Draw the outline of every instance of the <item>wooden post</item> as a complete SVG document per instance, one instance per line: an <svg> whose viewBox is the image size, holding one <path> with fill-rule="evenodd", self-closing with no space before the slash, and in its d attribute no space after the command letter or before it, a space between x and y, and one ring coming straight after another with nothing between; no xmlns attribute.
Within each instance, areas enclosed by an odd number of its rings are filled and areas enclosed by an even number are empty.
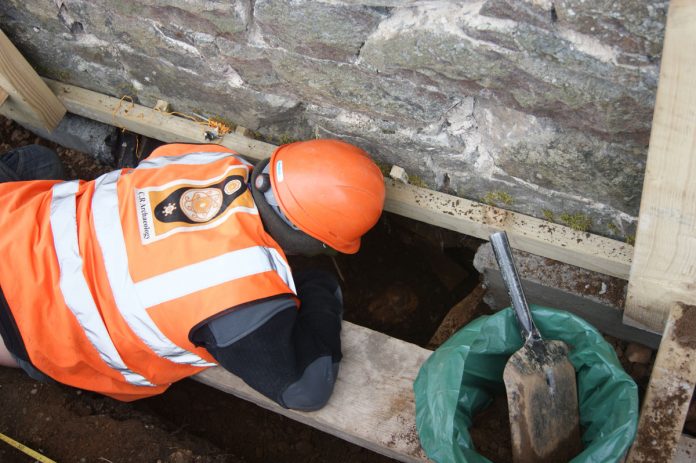
<svg viewBox="0 0 696 463"><path fill-rule="evenodd" d="M0 87L8 96L6 101L0 107L0 113L10 118L29 125L51 131L56 127L66 112L65 108L4 33L0 29Z"/></svg>
<svg viewBox="0 0 696 463"><path fill-rule="evenodd" d="M682 431L696 382L696 306L675 304L669 316L653 369L641 414L636 439L631 449L626 463L657 462L672 462L682 437Z"/></svg>
<svg viewBox="0 0 696 463"><path fill-rule="evenodd" d="M691 47L696 41L696 3L692 0L671 0L669 8L658 89L655 107L632 266L630 273L624 323L661 333L671 306L677 301L696 305L696 55Z"/></svg>

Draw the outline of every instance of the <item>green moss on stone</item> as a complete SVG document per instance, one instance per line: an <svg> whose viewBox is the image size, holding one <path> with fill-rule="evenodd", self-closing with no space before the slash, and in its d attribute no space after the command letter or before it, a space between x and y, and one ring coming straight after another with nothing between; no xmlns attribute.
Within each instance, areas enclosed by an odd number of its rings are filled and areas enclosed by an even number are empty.
<svg viewBox="0 0 696 463"><path fill-rule="evenodd" d="M563 213L560 217L561 222L573 229L579 231L588 231L592 223L590 218L584 214L580 213L571 214L569 213Z"/></svg>
<svg viewBox="0 0 696 463"><path fill-rule="evenodd" d="M615 235L620 235L620 231L617 226L613 223L608 223L607 226L609 232Z"/></svg>
<svg viewBox="0 0 696 463"><path fill-rule="evenodd" d="M51 67L45 66L39 64L34 67L36 71L40 76L50 78L62 82L67 82L70 78L71 74L68 70L64 69L56 69Z"/></svg>
<svg viewBox="0 0 696 463"><path fill-rule="evenodd" d="M375 160L373 160L375 163L379 168L381 172L384 177L389 177L391 170L391 165L387 163L381 161Z"/></svg>
<svg viewBox="0 0 696 463"><path fill-rule="evenodd" d="M555 214L549 209L542 209L542 212L545 219L550 222L555 222Z"/></svg>
<svg viewBox="0 0 696 463"><path fill-rule="evenodd" d="M411 185L423 188L428 188L428 185L421 177L413 175L415 176L408 175L409 184L411 184Z"/></svg>
<svg viewBox="0 0 696 463"><path fill-rule="evenodd" d="M482 202L488 205L493 206L499 206L504 205L509 206L513 204L514 200L512 196L508 193L500 190L489 192L482 198Z"/></svg>

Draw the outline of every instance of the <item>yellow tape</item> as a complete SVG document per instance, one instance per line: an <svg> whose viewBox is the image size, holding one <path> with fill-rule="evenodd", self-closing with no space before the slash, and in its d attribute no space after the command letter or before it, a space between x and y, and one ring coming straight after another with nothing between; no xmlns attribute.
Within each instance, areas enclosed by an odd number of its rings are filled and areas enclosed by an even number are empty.
<svg viewBox="0 0 696 463"><path fill-rule="evenodd" d="M18 442L7 436L1 433L0 434L0 440L4 441L22 452L30 456L41 463L56 463L54 460L50 459Z"/></svg>

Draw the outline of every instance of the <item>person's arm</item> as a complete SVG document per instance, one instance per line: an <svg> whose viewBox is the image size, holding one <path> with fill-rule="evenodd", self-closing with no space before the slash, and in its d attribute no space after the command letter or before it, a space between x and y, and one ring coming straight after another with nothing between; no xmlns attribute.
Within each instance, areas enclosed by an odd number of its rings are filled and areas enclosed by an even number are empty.
<svg viewBox="0 0 696 463"><path fill-rule="evenodd" d="M287 295L254 303L227 313L210 321L191 334L191 339L198 345L204 346L223 367L241 378L254 389L285 407L305 411L317 410L325 405L333 390L341 357L340 333L342 314L342 298L339 285L331 275L318 271L310 271L296 274L295 281L302 308L298 311L292 298Z"/></svg>

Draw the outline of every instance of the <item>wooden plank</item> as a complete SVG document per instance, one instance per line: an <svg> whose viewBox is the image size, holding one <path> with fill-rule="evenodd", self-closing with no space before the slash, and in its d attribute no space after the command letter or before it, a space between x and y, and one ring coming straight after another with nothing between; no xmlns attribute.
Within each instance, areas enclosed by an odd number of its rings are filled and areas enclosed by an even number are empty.
<svg viewBox="0 0 696 463"><path fill-rule="evenodd" d="M696 310L696 306L690 306L675 304L671 310L653 368L641 413L636 439L629 453L627 463L656 462L670 462L674 458L681 439L682 431L696 382Z"/></svg>
<svg viewBox="0 0 696 463"><path fill-rule="evenodd" d="M387 179L387 197L384 210L486 240L492 232L505 230L514 248L594 271L622 278L627 278L630 266L633 247L625 243L588 233L578 231L540 219L435 191L404 184L392 179Z"/></svg>
<svg viewBox="0 0 696 463"><path fill-rule="evenodd" d="M1 88L0 89L0 107L5 102L8 97L8 93Z"/></svg>
<svg viewBox="0 0 696 463"><path fill-rule="evenodd" d="M516 248L591 270L627 279L631 263L632 247L624 243L588 233L576 231L564 226L450 195L401 183L391 179L385 179L387 190L385 210L486 240L493 231L506 230L512 245ZM122 101L118 99L77 87L46 79L49 86L72 113L119 127L167 142L184 142L205 143L203 125L184 118L165 114L147 107ZM277 146L231 132L216 142L253 159L263 159L271 155Z"/></svg>
<svg viewBox="0 0 696 463"><path fill-rule="evenodd" d="M696 56L688 44L696 43L696 3L691 0L671 0L669 7L662 59L641 203L634 260L630 274L624 322L661 333L672 302L679 301L691 304L696 303L696 193L696 70Z"/></svg>
<svg viewBox="0 0 696 463"><path fill-rule="evenodd" d="M56 127L66 112L65 108L12 43L6 35L0 29L0 86L9 96L6 102L0 106L0 114L29 125L51 131Z"/></svg>
<svg viewBox="0 0 696 463"><path fill-rule="evenodd" d="M328 404L319 411L308 413L284 409L253 390L237 377L219 367L209 369L195 376L194 379L331 434L384 455L406 462L424 462L428 460L420 445L415 425L415 404L412 384L421 365L432 352L426 349L344 321L342 330L343 358L334 392Z"/></svg>
<svg viewBox="0 0 696 463"><path fill-rule="evenodd" d="M172 115L150 108L77 87L50 80L44 79L47 84L71 113L112 125L140 134L166 142L212 143L205 138L205 130L207 126L182 117ZM271 144L256 140L235 133L231 133L214 142L234 150L244 155L257 160L263 159L271 155L276 146Z"/></svg>

